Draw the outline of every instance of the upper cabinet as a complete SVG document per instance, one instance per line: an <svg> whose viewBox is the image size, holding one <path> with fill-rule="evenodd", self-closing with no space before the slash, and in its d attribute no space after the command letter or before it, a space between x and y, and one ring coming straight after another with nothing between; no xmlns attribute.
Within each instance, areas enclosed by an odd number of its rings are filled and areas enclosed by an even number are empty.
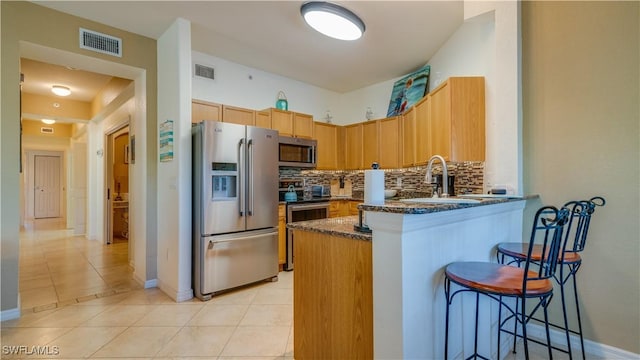
<svg viewBox="0 0 640 360"><path fill-rule="evenodd" d="M412 107L404 113L402 117L402 124L401 128L402 138L401 150L402 149L401 163L403 167L409 167L415 165L416 151L416 114L415 107Z"/></svg>
<svg viewBox="0 0 640 360"><path fill-rule="evenodd" d="M198 123L203 120L221 121L222 117L222 105L214 103L198 100L192 100L192 123Z"/></svg>
<svg viewBox="0 0 640 360"><path fill-rule="evenodd" d="M326 170L333 170L338 169L338 142L339 130L338 126L332 124L317 122L313 122L313 137L317 142L317 169Z"/></svg>
<svg viewBox="0 0 640 360"><path fill-rule="evenodd" d="M414 165L422 165L426 164L433 153L431 149L431 140L432 136L431 127L431 96L426 96L416 104L414 108L415 112L415 154Z"/></svg>
<svg viewBox="0 0 640 360"><path fill-rule="evenodd" d="M400 138L399 117L391 117L362 123L362 162L359 167L361 169L370 169L373 162L377 162L381 168L386 169L400 167Z"/></svg>
<svg viewBox="0 0 640 360"><path fill-rule="evenodd" d="M345 142L346 146L345 151L345 168L349 170L363 168L363 123L359 123L345 126Z"/></svg>
<svg viewBox="0 0 640 360"><path fill-rule="evenodd" d="M255 125L255 111L253 110L236 107L225 105L223 105L222 110L222 121L224 122L253 126Z"/></svg>
<svg viewBox="0 0 640 360"><path fill-rule="evenodd" d="M448 161L485 161L485 86L483 77L453 77L446 81L430 93L431 101L430 107L431 153L441 155Z"/></svg>
<svg viewBox="0 0 640 360"><path fill-rule="evenodd" d="M313 134L313 118L311 115L272 108L266 110L270 113L271 121L271 128L279 131L280 136L288 136L304 138L312 138Z"/></svg>
<svg viewBox="0 0 640 360"><path fill-rule="evenodd" d="M397 116L376 121L379 122L379 143L378 147L379 151L379 163L381 168L400 168L400 121L401 117Z"/></svg>
<svg viewBox="0 0 640 360"><path fill-rule="evenodd" d="M379 158L380 148L379 121L370 121L362 123L362 162L356 169L371 169L371 164L374 162L380 162Z"/></svg>
<svg viewBox="0 0 640 360"><path fill-rule="evenodd" d="M318 143L317 154L317 170L369 169L374 161L384 169L425 165L431 156L439 154L449 161L485 161L485 85L483 77L451 77L433 90L400 116L342 126L318 122L314 122L311 115L272 108L258 111L196 100L192 101L192 121L214 120L274 129L284 136L316 139Z"/></svg>
<svg viewBox="0 0 640 360"><path fill-rule="evenodd" d="M271 116L269 111L267 110L263 110L261 111L256 111L255 124L255 126L265 128L271 129Z"/></svg>

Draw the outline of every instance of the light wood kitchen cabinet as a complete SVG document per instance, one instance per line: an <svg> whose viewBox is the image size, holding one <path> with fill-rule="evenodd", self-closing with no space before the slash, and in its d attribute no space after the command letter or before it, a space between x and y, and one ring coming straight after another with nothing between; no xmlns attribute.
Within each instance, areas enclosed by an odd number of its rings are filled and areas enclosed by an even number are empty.
<svg viewBox="0 0 640 360"><path fill-rule="evenodd" d="M263 111L256 111L255 122L255 126L263 128L266 128L271 129L271 119L270 112L265 110L261 110Z"/></svg>
<svg viewBox="0 0 640 360"><path fill-rule="evenodd" d="M379 137L378 144L379 152L378 161L381 168L385 169L400 168L400 124L399 119L401 118L397 116L379 120Z"/></svg>
<svg viewBox="0 0 640 360"><path fill-rule="evenodd" d="M431 145L431 123L430 119L431 103L431 96L426 96L415 105L415 152L414 165L423 165L427 163L432 154Z"/></svg>
<svg viewBox="0 0 640 360"><path fill-rule="evenodd" d="M399 117L388 118L365 122L363 123L363 162L360 169L370 169L373 162L377 162L381 168L385 169L396 168L400 167L399 156Z"/></svg>
<svg viewBox="0 0 640 360"><path fill-rule="evenodd" d="M265 110L270 113L271 121L271 128L279 131L280 136L287 136L305 138L312 138L313 134L313 118L311 115L272 108Z"/></svg>
<svg viewBox="0 0 640 360"><path fill-rule="evenodd" d="M311 139L313 135L313 119L312 115L305 114L296 112L293 112L293 127L294 133L292 134L296 137L305 138Z"/></svg>
<svg viewBox="0 0 640 360"><path fill-rule="evenodd" d="M255 111L253 110L237 107L227 105L223 105L222 110L222 121L224 122L237 124L244 125L255 126Z"/></svg>
<svg viewBox="0 0 640 360"><path fill-rule="evenodd" d="M348 211L349 215L358 215L358 211L359 213L357 206L363 203L362 201L355 200L351 200L349 201L348 202Z"/></svg>
<svg viewBox="0 0 640 360"><path fill-rule="evenodd" d="M285 205L281 204L278 207L278 257L280 265L285 264L286 260L286 218Z"/></svg>
<svg viewBox="0 0 640 360"><path fill-rule="evenodd" d="M348 170L361 169L363 161L363 127L362 123L355 124L344 126L345 132L346 153L345 156L345 168Z"/></svg>
<svg viewBox="0 0 640 360"><path fill-rule="evenodd" d="M431 92L430 116L431 126L431 153L441 155L448 161L485 161L485 86L483 77L452 77Z"/></svg>
<svg viewBox="0 0 640 360"><path fill-rule="evenodd" d="M380 163L380 150L379 121L371 121L362 123L362 155L363 161L358 168L363 169L370 169L373 162Z"/></svg>
<svg viewBox="0 0 640 360"><path fill-rule="evenodd" d="M221 121L222 117L222 105L220 104L198 100L192 100L192 123L198 123L204 120Z"/></svg>
<svg viewBox="0 0 640 360"><path fill-rule="evenodd" d="M338 169L338 126L332 124L317 122L313 122L313 137L317 142L317 169L322 170L334 170Z"/></svg>
<svg viewBox="0 0 640 360"><path fill-rule="evenodd" d="M416 122L416 114L415 107L412 107L404 113L402 117L402 124L401 128L402 130L402 166L405 167L413 166L415 159L415 154L416 150L415 146L416 138L415 134Z"/></svg>
<svg viewBox="0 0 640 360"><path fill-rule="evenodd" d="M362 203L362 201L356 200L330 200L330 217L341 217L353 215L358 215L358 210L357 206Z"/></svg>
<svg viewBox="0 0 640 360"><path fill-rule="evenodd" d="M340 214L341 204L344 200L331 200L329 204L329 217L332 218L339 217L344 216Z"/></svg>
<svg viewBox="0 0 640 360"><path fill-rule="evenodd" d="M294 352L296 359L373 359L374 338L373 333L373 271L372 242L315 232L294 230L295 241L294 254L296 264L294 280L293 323Z"/></svg>
<svg viewBox="0 0 640 360"><path fill-rule="evenodd" d="M293 115L291 112L273 108L266 110L269 111L271 119L271 128L275 130L279 131L280 136L293 136L294 129L293 128Z"/></svg>

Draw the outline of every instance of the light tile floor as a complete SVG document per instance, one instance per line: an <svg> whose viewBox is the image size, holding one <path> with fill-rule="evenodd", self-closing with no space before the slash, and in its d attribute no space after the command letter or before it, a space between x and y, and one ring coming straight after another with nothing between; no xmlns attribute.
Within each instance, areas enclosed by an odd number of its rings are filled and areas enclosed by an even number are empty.
<svg viewBox="0 0 640 360"><path fill-rule="evenodd" d="M20 233L19 283L21 296L21 308L22 312L35 311L54 307L141 288L132 278L133 271L128 262L128 242L121 242L105 245L96 241L88 241L82 236L73 236L72 231L64 228L64 222L60 219L40 219L32 222Z"/></svg>
<svg viewBox="0 0 640 360"><path fill-rule="evenodd" d="M205 303L196 299L178 304L158 289L141 289L131 281L131 271L126 263L126 250L113 246L94 244L80 237L73 237L55 221L36 224L33 229L28 229L21 235L21 275L20 279L23 313L20 319L1 322L2 359L22 358L31 359L132 358L143 359L178 358L232 360L293 359L293 272L280 272L279 281L260 283L217 296ZM530 348L530 359L540 360L548 358L545 347L534 344ZM521 346L517 354L507 354L506 360L525 359ZM569 356L554 351L554 358L565 359ZM35 350L34 346L40 346L41 355L28 353Z"/></svg>

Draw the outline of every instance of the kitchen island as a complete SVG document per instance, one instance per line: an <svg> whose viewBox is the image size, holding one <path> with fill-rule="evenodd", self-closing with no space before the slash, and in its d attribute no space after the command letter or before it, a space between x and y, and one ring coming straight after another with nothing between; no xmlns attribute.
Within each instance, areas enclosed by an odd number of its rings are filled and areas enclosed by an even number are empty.
<svg viewBox="0 0 640 360"><path fill-rule="evenodd" d="M294 283L294 356L301 359L316 358L438 359L444 355L445 301L443 286L443 267L454 261L495 261L494 246L503 241L520 241L522 234L522 216L525 203L524 199L488 198L475 203L439 204L388 201L383 205L358 205L365 212L367 225L373 230L372 234L361 234L352 229L358 217L335 218L287 224L295 233L294 255L296 260ZM475 297L463 296L452 304L450 358L464 357L472 349L462 349L462 341L472 344L475 303ZM483 352L496 355L495 331L490 330L497 320L497 305L481 300L480 334L479 343Z"/></svg>

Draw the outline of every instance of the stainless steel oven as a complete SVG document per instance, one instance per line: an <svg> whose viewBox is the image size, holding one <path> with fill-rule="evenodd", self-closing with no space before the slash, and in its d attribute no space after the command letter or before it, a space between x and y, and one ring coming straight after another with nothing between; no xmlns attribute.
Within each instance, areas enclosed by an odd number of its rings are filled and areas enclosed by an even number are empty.
<svg viewBox="0 0 640 360"><path fill-rule="evenodd" d="M329 210L330 206L328 201L319 201L309 200L311 201L306 201L287 203L287 212L286 217L287 223L327 218L329 217ZM285 270L289 271L293 269L294 258L293 257L293 252L294 240L292 231L287 228L286 257Z"/></svg>

